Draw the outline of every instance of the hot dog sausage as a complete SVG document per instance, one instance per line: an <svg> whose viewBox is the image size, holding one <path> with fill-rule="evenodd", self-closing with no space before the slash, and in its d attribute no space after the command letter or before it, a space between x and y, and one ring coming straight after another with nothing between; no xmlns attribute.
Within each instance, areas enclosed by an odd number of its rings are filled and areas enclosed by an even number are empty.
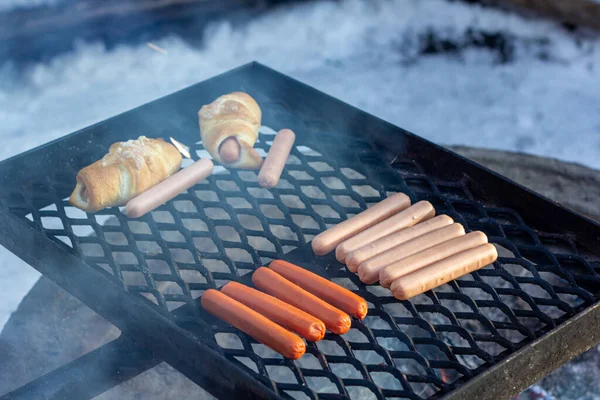
<svg viewBox="0 0 600 400"><path fill-rule="evenodd" d="M347 254L345 262L348 268L351 272L357 272L359 265L363 262L394 247L432 231L454 223L453 219L446 215L440 215L426 221L413 226L388 235L366 245Z"/></svg>
<svg viewBox="0 0 600 400"><path fill-rule="evenodd" d="M305 353L306 345L304 341L298 336L278 325L262 315L241 303L218 291L213 289L209 289L204 292L201 299L201 303L205 310L219 318L227 322L250 336L261 343L271 348L285 357L292 359L298 359Z"/></svg>
<svg viewBox="0 0 600 400"><path fill-rule="evenodd" d="M363 231L341 243L336 249L336 258L339 262L344 263L349 253L373 242L385 236L412 226L429 219L435 215L435 211L431 203L427 201L420 201L395 215Z"/></svg>
<svg viewBox="0 0 600 400"><path fill-rule="evenodd" d="M389 217L410 206L410 198L402 193L398 193L378 203L357 215L317 235L312 241L312 249L316 255L324 255L334 250L341 242Z"/></svg>
<svg viewBox="0 0 600 400"><path fill-rule="evenodd" d="M379 278L379 271L386 266L392 263L428 248L465 234L463 226L457 222L447 226L428 233L393 248L360 264L358 271L359 279L363 282L369 284L377 282Z"/></svg>
<svg viewBox="0 0 600 400"><path fill-rule="evenodd" d="M219 154L223 162L230 164L235 162L239 159L240 155L240 145L235 137L229 137L222 142L219 148Z"/></svg>
<svg viewBox="0 0 600 400"><path fill-rule="evenodd" d="M295 140L295 135L293 131L289 129L282 129L277 134L261 168L258 177L258 182L260 186L269 189L275 187L279 180Z"/></svg>
<svg viewBox="0 0 600 400"><path fill-rule="evenodd" d="M133 218L138 218L175 197L182 192L208 177L212 173L213 167L212 161L208 159L202 159L183 169L132 199L126 205L125 212L128 217Z"/></svg>
<svg viewBox="0 0 600 400"><path fill-rule="evenodd" d="M382 287L389 287L395 280L441 260L469 249L474 248L486 243L488 240L486 235L483 232L477 231L447 241L407 257L397 262L390 264L379 271L379 280Z"/></svg>
<svg viewBox="0 0 600 400"><path fill-rule="evenodd" d="M229 282L220 289L223 293L256 311L269 319L285 328L290 330L310 341L317 341L323 339L326 331L325 324L315 317L297 308L274 297L249 287L236 282Z"/></svg>
<svg viewBox="0 0 600 400"><path fill-rule="evenodd" d="M298 266L282 260L276 260L271 262L269 267L280 275L321 299L349 314L362 320L367 315L368 309L366 301L361 297L333 282Z"/></svg>
<svg viewBox="0 0 600 400"><path fill-rule="evenodd" d="M349 331L351 324L351 320L349 315L322 300L291 282L272 270L264 267L259 267L252 276L252 281L256 287L265 292L314 316L324 322L326 327L332 332L338 334L343 334Z"/></svg>
<svg viewBox="0 0 600 400"><path fill-rule="evenodd" d="M405 300L432 289L464 275L479 269L496 261L498 254L496 248L491 244L487 243L478 247L461 252L429 266L395 280L390 287L394 296L398 299Z"/></svg>

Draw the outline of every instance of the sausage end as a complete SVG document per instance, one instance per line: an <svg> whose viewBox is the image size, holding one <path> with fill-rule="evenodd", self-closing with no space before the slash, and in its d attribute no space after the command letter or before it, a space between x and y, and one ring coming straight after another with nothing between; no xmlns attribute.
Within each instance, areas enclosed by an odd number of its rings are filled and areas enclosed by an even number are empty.
<svg viewBox="0 0 600 400"><path fill-rule="evenodd" d="M368 306L365 300L364 299L360 299L364 301L362 301L360 302L356 312L354 316L360 320L363 320L366 316L368 313Z"/></svg>
<svg viewBox="0 0 600 400"><path fill-rule="evenodd" d="M363 283L368 284L372 284L377 282L379 277L379 275L378 271L372 271L372 269L367 266L368 265L364 263L359 266L358 270L358 274L359 278Z"/></svg>
<svg viewBox="0 0 600 400"><path fill-rule="evenodd" d="M321 340L324 338L326 332L326 328L324 323L321 321L311 324L306 339L313 342Z"/></svg>
<svg viewBox="0 0 600 400"><path fill-rule="evenodd" d="M258 181L259 185L264 188L269 189L270 189L274 188L277 184L279 180L278 178L274 178L274 177L267 174L263 175L259 173Z"/></svg>
<svg viewBox="0 0 600 400"><path fill-rule="evenodd" d="M335 321L334 325L330 326L328 326L328 328L332 333L342 335L346 333L350 330L351 326L351 319L349 315L344 313L342 314L341 314L337 321Z"/></svg>
<svg viewBox="0 0 600 400"><path fill-rule="evenodd" d="M381 286L385 288L389 288L393 281L392 281L388 271L387 270L386 272L387 268L384 268L380 271L379 276L379 281Z"/></svg>
<svg viewBox="0 0 600 400"><path fill-rule="evenodd" d="M337 247L335 251L336 258L340 263L344 263L346 258L347 254L344 244L345 243L343 243L338 246Z"/></svg>
<svg viewBox="0 0 600 400"><path fill-rule="evenodd" d="M349 271L356 273L358 269L360 264L357 259L357 256L355 252L351 252L345 259L346 265Z"/></svg>
<svg viewBox="0 0 600 400"><path fill-rule="evenodd" d="M327 244L323 243L323 239L318 235L312 240L311 244L313 251L315 254L320 256L324 255L328 253Z"/></svg>

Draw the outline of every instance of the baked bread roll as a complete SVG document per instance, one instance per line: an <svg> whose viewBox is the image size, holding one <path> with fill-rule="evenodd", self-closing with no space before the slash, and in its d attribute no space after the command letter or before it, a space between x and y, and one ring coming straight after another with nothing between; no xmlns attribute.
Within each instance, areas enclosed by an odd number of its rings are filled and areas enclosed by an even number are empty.
<svg viewBox="0 0 600 400"><path fill-rule="evenodd" d="M198 113L202 143L205 148L217 162L227 166L245 169L260 169L263 160L253 147L258 138L258 132L261 122L261 110L257 103L250 95L240 92L234 92L219 97L210 104L203 106ZM235 138L240 145L239 157L236 161L230 162L224 161L219 152L221 144L230 137Z"/></svg>
<svg viewBox="0 0 600 400"><path fill-rule="evenodd" d="M109 152L100 160L82 169L76 177L77 183L75 188L69 199L70 203L76 207L88 212L94 212L109 207L125 205L129 200L172 175L179 170L182 162L182 157L179 151L171 144L161 139L150 139L141 135L137 140L115 143L109 148Z"/></svg>

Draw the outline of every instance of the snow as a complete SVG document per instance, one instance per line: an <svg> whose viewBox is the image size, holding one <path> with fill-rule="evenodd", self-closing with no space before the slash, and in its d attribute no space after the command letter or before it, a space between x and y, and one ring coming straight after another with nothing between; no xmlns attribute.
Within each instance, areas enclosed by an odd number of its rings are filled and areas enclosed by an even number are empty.
<svg viewBox="0 0 600 400"><path fill-rule="evenodd" d="M13 9L18 8L24 9L31 8L38 6L49 6L57 4L63 0L0 0L0 11L8 11Z"/></svg>
<svg viewBox="0 0 600 400"><path fill-rule="evenodd" d="M283 7L240 27L220 22L208 28L207 39L203 47L196 49L177 36L158 39L152 43L167 51L166 55L146 45L122 45L109 51L100 43L80 43L72 53L59 56L48 63L33 65L21 71L9 62L0 65L1 160L252 60L257 60L402 127L440 144L460 144L525 152L582 163L600 169L600 97L600 39L575 38L551 22L527 20L518 16L459 2L409 0L363 1L322 2ZM418 55L418 37L432 30L446 39L462 41L468 29L501 32L514 39L514 60L502 64L494 51L472 47L460 52L423 56ZM38 274L0 247L0 327L30 288ZM25 4L26 0L11 0L11 6Z"/></svg>

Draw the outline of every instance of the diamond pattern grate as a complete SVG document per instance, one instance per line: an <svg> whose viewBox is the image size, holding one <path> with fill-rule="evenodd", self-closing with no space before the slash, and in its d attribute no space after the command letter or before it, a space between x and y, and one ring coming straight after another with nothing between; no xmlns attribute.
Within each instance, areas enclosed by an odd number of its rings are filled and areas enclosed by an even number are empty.
<svg viewBox="0 0 600 400"><path fill-rule="evenodd" d="M429 178L415 161L400 158L388 165L367 142L357 139L334 144L339 157L330 152L319 153L307 145L296 146L277 189L269 191L259 187L256 172L217 169L217 173L153 212L137 220L130 220L115 208L89 215L70 206L59 194L66 183L60 174L31 190L52 201L51 205L40 210L28 209L27 220L131 292L166 313L188 303L198 310L196 300L207 288L217 288L232 280L241 280L255 268L308 243L319 232L400 190L415 200L428 199L440 213L448 214L470 230L483 230L499 249L500 257L495 264L408 301L398 301L380 286L365 286L353 274L327 257L313 261L326 267L331 279L363 296L370 304L369 316L362 322L354 321L351 332L343 336L328 334L324 341L309 344L306 356L296 361L285 360L271 350L225 324L213 320L214 340L228 359L242 366L284 395L300 399L335 398L368 399L396 398L423 399L444 393L556 326L597 299L598 265L579 254L576 241L568 235L542 232L529 227L515 211L478 201L469 190L468 181L443 182ZM275 132L263 127L257 147L266 153ZM199 143L192 147L194 159L209 156Z"/></svg>

